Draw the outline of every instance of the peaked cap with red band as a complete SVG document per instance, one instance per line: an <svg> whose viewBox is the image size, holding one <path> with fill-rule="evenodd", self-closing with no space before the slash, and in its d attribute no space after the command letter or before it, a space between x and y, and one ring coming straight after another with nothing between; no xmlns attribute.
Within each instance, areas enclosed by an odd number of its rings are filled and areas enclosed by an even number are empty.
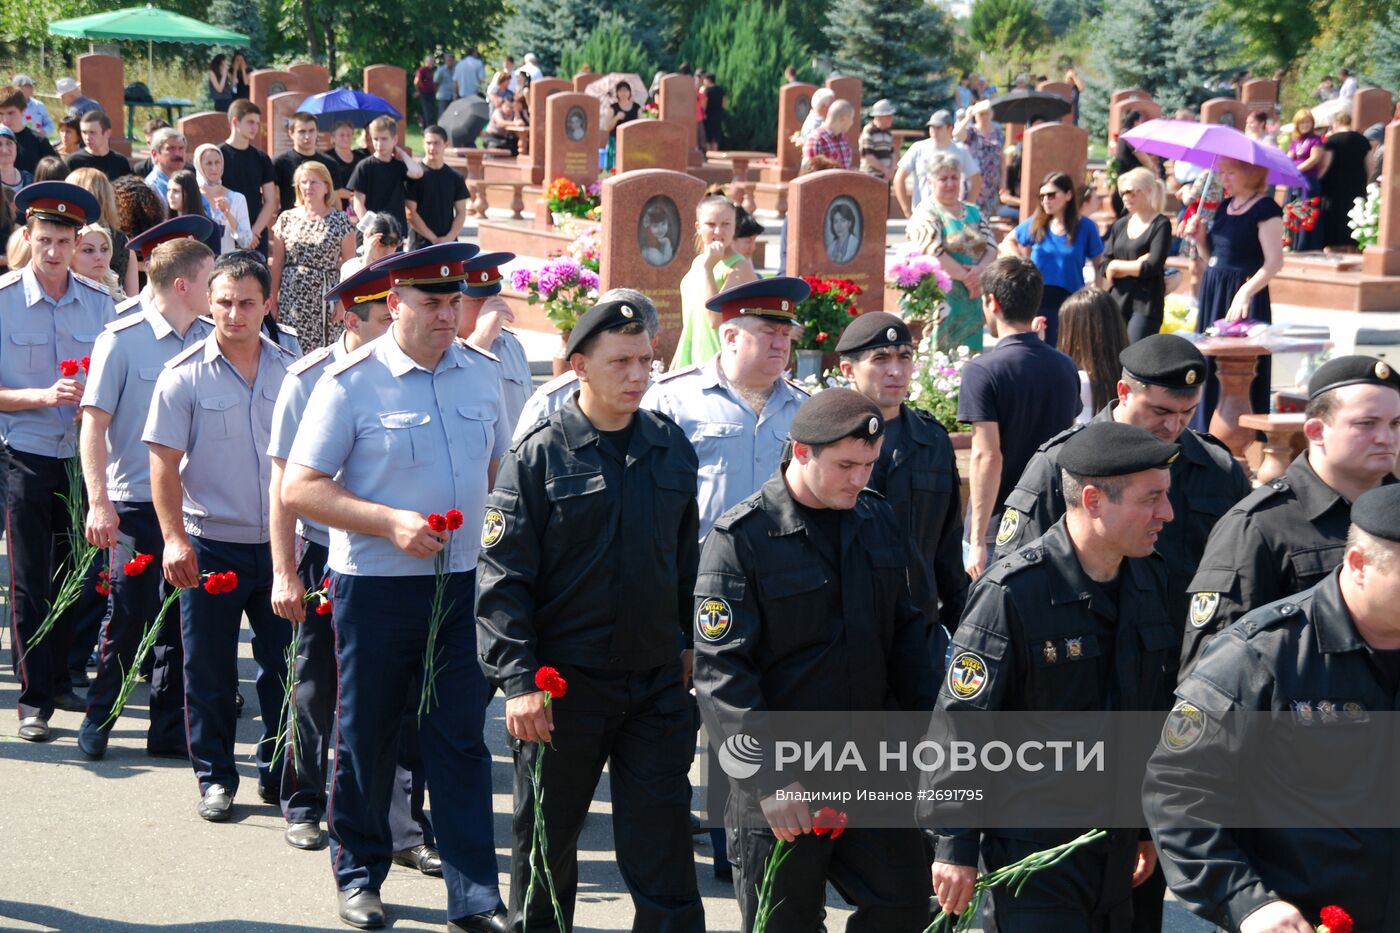
<svg viewBox="0 0 1400 933"><path fill-rule="evenodd" d="M810 288L801 278L786 276L777 276L740 285L724 290L706 302L706 308L721 314L722 320L727 321L742 316L752 316L790 323L796 323L795 312L796 306L810 296Z"/></svg>
<svg viewBox="0 0 1400 933"><path fill-rule="evenodd" d="M152 252L161 244L179 239L189 238L204 242L214 233L215 223L202 215L181 215L162 222L128 241L128 248L136 251L141 258L149 258Z"/></svg>
<svg viewBox="0 0 1400 933"><path fill-rule="evenodd" d="M480 251L475 244L454 242L429 246L412 252L393 254L374 264L375 268L388 274L391 286L409 286L428 292L447 293L463 290L463 282L466 277L465 264Z"/></svg>
<svg viewBox="0 0 1400 933"><path fill-rule="evenodd" d="M46 181L32 184L20 190L14 197L14 204L17 215L61 223L75 227L81 227L99 218L101 209L97 200L91 193L77 185L59 181Z"/></svg>

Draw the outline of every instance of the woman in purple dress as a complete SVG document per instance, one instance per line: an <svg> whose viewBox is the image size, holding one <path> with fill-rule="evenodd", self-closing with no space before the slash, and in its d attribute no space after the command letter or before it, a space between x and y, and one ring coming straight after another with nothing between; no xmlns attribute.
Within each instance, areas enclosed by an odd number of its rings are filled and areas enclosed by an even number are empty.
<svg viewBox="0 0 1400 933"><path fill-rule="evenodd" d="M1222 158L1217 169L1226 194L1207 230L1198 226L1196 243L1207 265L1202 280L1196 330L1200 334L1219 319L1272 321L1268 284L1282 266L1282 210L1268 194L1267 168ZM1258 369L1250 390L1251 407L1254 412L1268 412L1271 381L1270 361L1267 355L1259 358ZM1208 358L1210 365L1202 401L1191 427L1205 432L1217 403L1219 390L1214 374L1214 363Z"/></svg>
<svg viewBox="0 0 1400 933"><path fill-rule="evenodd" d="M1288 150L1288 155L1307 182L1307 187L1290 193L1290 197L1316 203L1319 215L1313 229L1296 231L1292 236L1291 248L1294 252L1321 250L1324 245L1324 229L1321 198L1320 176L1325 150L1323 137L1316 131L1315 119L1310 109L1302 108L1294 114L1292 137Z"/></svg>

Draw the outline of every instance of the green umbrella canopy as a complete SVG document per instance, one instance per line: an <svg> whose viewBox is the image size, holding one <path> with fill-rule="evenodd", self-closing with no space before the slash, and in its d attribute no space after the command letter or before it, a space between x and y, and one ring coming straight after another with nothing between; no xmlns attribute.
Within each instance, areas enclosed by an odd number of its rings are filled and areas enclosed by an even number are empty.
<svg viewBox="0 0 1400 933"><path fill-rule="evenodd" d="M153 42L173 42L195 44L248 44L249 36L211 25L189 17L147 5L57 21L49 24L48 31L51 35L94 40L133 40Z"/></svg>

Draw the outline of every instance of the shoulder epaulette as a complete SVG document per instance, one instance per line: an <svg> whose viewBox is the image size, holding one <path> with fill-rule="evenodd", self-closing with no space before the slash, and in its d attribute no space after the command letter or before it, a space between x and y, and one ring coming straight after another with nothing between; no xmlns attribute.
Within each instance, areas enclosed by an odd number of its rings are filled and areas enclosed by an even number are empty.
<svg viewBox="0 0 1400 933"><path fill-rule="evenodd" d="M462 348L469 351L474 352L494 362L500 363L499 358L488 350L476 346L463 339L458 341Z"/></svg>
<svg viewBox="0 0 1400 933"><path fill-rule="evenodd" d="M23 272L22 268L8 272L0 276L0 288L4 288L13 284L21 279Z"/></svg>
<svg viewBox="0 0 1400 933"><path fill-rule="evenodd" d="M810 392L797 381L789 377L783 377L787 385L804 397L810 397Z"/></svg>
<svg viewBox="0 0 1400 933"><path fill-rule="evenodd" d="M112 296L111 290L104 284L95 280L77 273L72 273L73 279L79 283L84 285L109 297Z"/></svg>
<svg viewBox="0 0 1400 933"><path fill-rule="evenodd" d="M190 346L174 357L165 364L165 368L175 368L183 364L204 350L205 341L202 340Z"/></svg>
<svg viewBox="0 0 1400 933"><path fill-rule="evenodd" d="M132 315L125 317L121 317L107 325L105 329L114 333L128 329L138 325L144 321L144 317L140 315Z"/></svg>
<svg viewBox="0 0 1400 933"><path fill-rule="evenodd" d="M654 380L654 384L661 384L672 380L676 378L696 372L700 370L700 366L696 365L692 365L661 375Z"/></svg>
<svg viewBox="0 0 1400 933"><path fill-rule="evenodd" d="M542 385L540 389L548 395L567 386L577 383L577 374L571 370L553 378Z"/></svg>
<svg viewBox="0 0 1400 933"><path fill-rule="evenodd" d="M531 425L516 439L512 442L511 451L516 452L532 437L547 426L550 422L551 417L554 413L538 419Z"/></svg>
<svg viewBox="0 0 1400 933"><path fill-rule="evenodd" d="M277 321L276 327L282 332L295 337L298 336L297 330L289 325Z"/></svg>
<svg viewBox="0 0 1400 933"><path fill-rule="evenodd" d="M366 344L327 367L326 373L333 376L341 374L352 366L364 361L372 355L372 344Z"/></svg>
<svg viewBox="0 0 1400 933"><path fill-rule="evenodd" d="M139 293L136 295L130 296L124 299L116 305L115 310L116 314L121 315L134 308L140 306L141 302L141 297Z"/></svg>
<svg viewBox="0 0 1400 933"><path fill-rule="evenodd" d="M291 375L299 375L321 362L331 355L333 351L333 347L329 345L315 350L296 361L288 367L287 372Z"/></svg>
<svg viewBox="0 0 1400 933"><path fill-rule="evenodd" d="M1041 563L1044 558L1044 548L1040 546L1028 546L1017 549L1004 557L994 559L988 563L984 575L996 581L1000 581L1037 564Z"/></svg>
<svg viewBox="0 0 1400 933"><path fill-rule="evenodd" d="M1221 440L1210 433L1202 432L1193 432L1202 445L1208 448L1212 447L1216 448L1226 456L1233 460L1234 456L1229 447Z"/></svg>
<svg viewBox="0 0 1400 933"><path fill-rule="evenodd" d="M759 511L757 507L762 495L760 490L728 510L716 521L712 527L727 531L731 530L735 525Z"/></svg>
<svg viewBox="0 0 1400 933"><path fill-rule="evenodd" d="M1276 628L1284 624L1297 623L1307 618L1301 606L1290 598L1266 605L1247 613L1229 627L1238 630L1239 635L1246 640L1266 630Z"/></svg>
<svg viewBox="0 0 1400 933"><path fill-rule="evenodd" d="M1044 452L1051 448L1062 444L1070 437L1082 429L1087 425L1078 423L1053 436L1040 445L1037 449L1040 452Z"/></svg>
<svg viewBox="0 0 1400 933"><path fill-rule="evenodd" d="M212 326L216 326L216 324L212 316L213 315L199 315L197 319L206 323Z"/></svg>

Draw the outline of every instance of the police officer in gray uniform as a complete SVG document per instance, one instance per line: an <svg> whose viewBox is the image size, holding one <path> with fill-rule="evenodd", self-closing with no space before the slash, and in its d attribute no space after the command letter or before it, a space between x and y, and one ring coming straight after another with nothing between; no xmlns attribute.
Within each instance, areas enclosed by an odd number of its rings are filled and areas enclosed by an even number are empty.
<svg viewBox="0 0 1400 933"><path fill-rule="evenodd" d="M1374 744L1375 730L1400 704L1400 486L1388 485L1365 492L1355 501L1341 564L1314 587L1252 611L1209 642L1192 671L1177 685L1177 699L1149 765L1144 791L1145 810L1172 890L1193 912L1232 932L1313 933L1324 907L1338 904L1353 917L1356 931L1400 930L1400 902L1393 882L1400 851L1400 831L1395 830L1392 749ZM1337 743L1352 756L1348 762L1317 761L1321 774L1300 775L1298 755L1275 735L1278 721L1292 724L1309 750ZM1341 827L1279 828L1279 815L1324 814L1339 801L1350 811L1383 813L1371 824L1341 821ZM1239 774L1243 754L1260 766L1248 776ZM1257 728L1269 733L1261 744L1250 735ZM1358 756L1366 756L1375 766L1357 765ZM1256 820L1251 809L1269 813Z"/></svg>
<svg viewBox="0 0 1400 933"><path fill-rule="evenodd" d="M146 626L156 618L163 596L160 571L141 567L136 575L126 573L127 562L138 554L150 555L158 565L163 556L162 535L152 499L149 449L141 439L161 370L170 359L210 335L208 288L215 255L199 240L178 232L163 240L148 260L148 285L139 311L127 313L109 326L95 344L83 398L82 461L89 503L86 531L89 544L118 551L111 563L111 613L104 628L97 674L87 696L87 713L78 733L78 748L91 759L104 757L111 726L106 724ZM183 653L178 622L167 618L157 636L150 688L150 721L147 732L147 749L150 754L187 757L184 715Z"/></svg>
<svg viewBox="0 0 1400 933"><path fill-rule="evenodd" d="M296 664L288 727L291 740L281 770L281 805L288 824L283 837L293 847L310 850L324 848L327 839L319 824L326 811L326 765L336 700L336 655L329 600L318 600L315 607L306 606L306 594L320 590L325 582L330 532L322 525L296 516L281 503L281 482L286 460L312 390L327 367L387 332L392 320L386 301L391 279L378 264L364 268L340 283L324 297L343 306L345 331L335 343L316 350L291 365L278 395L268 453L273 459L270 497L274 611L298 627ZM434 876L441 875L441 861L435 847L431 823L424 809L425 783L414 716L407 716L399 744L399 761L388 811L395 861Z"/></svg>
<svg viewBox="0 0 1400 933"><path fill-rule="evenodd" d="M420 707L422 678L432 676L432 690L420 721L420 739L447 891L449 930L504 933L504 909L499 895L492 825L490 755L482 735L489 689L476 659L476 628L472 614L480 534L475 525L453 533L427 519L457 509L465 516L479 517L509 435L503 419L498 361L458 339L465 263L476 251L469 244L441 244L381 261L391 277L388 305L395 320L387 334L331 365L313 390L288 458L282 498L289 509L331 527L329 565L339 676L339 721L328 831L341 920L364 930L384 926L385 914L379 891L391 865L393 843L388 818L394 760L383 753L399 740L404 711ZM436 666L430 673L424 666L439 571L447 610L433 641Z"/></svg>
<svg viewBox="0 0 1400 933"><path fill-rule="evenodd" d="M939 710L1061 710L1166 710L1171 698L1166 665L1180 642L1166 607L1166 566L1153 547L1163 527L1173 519L1169 468L1181 450L1134 426L1102 420L1086 427L1064 444L1058 457L1067 511L1045 534L1009 557L996 559L972 587L962 621L954 635L947 675L938 700ZM1132 887L1146 881L1156 868L1154 848L1133 829L1113 829L1103 839L1079 849L1049 872L1033 875L1017 895L1003 888L994 889L985 922L988 933L1123 933L1132 927ZM932 882L942 908L960 914L971 900L980 857L989 872L1079 835L1079 831L1059 829L950 829L939 826Z"/></svg>
<svg viewBox="0 0 1400 933"><path fill-rule="evenodd" d="M706 302L707 309L721 314L719 354L714 359L661 376L643 398L643 406L661 412L676 422L689 437L699 459L700 539L723 513L754 492L776 471L792 419L808 395L784 377L796 331L795 306L810 294L808 285L798 277L773 277L727 289Z"/></svg>
<svg viewBox="0 0 1400 933"><path fill-rule="evenodd" d="M914 344L908 327L898 316L884 312L871 312L858 316L844 331L836 348L841 355L840 370L858 391L879 406L886 425L880 456L870 476L870 487L884 496L921 555L919 587L927 599L924 608L926 622L940 624L947 634L955 629L966 601L968 579L962 560L962 522L959 478L953 448L946 430L933 418L905 404L914 367ZM941 664L947 636L934 630L935 650Z"/></svg>
<svg viewBox="0 0 1400 933"><path fill-rule="evenodd" d="M1188 672L1207 641L1250 610L1314 586L1342 562L1352 500L1380 483L1391 483L1400 446L1400 376L1386 361L1364 356L1342 356L1324 363L1310 378L1304 430L1309 445L1281 477L1256 489L1223 517L1212 532L1198 570L1189 587L1191 598L1180 669Z"/></svg>
<svg viewBox="0 0 1400 933"><path fill-rule="evenodd" d="M908 567L920 559L887 503L864 487L879 456L884 424L877 405L852 389L834 388L819 392L803 405L791 424L792 454L761 488L720 517L704 542L694 600L697 699L711 737L743 733L746 719L766 711L843 710L932 710L940 677L929 644L928 626L909 584ZM838 839L801 838L813 831L808 802L779 797L786 781L766 770L730 783L732 798L724 816L744 930L752 929L758 904L756 890L778 839L794 844L775 880L770 933L822 930L827 880L856 908L848 929L883 933L918 933L927 925L929 912L928 862L918 830L850 828Z"/></svg>
<svg viewBox="0 0 1400 933"><path fill-rule="evenodd" d="M263 265L236 254L217 259L208 285L215 332L168 362L159 377L142 438L150 448L152 495L164 542L163 565L166 581L180 588L180 624L184 648L185 702L190 754L202 796L196 812L208 821L227 821L240 780L234 759L239 629L245 612L252 629L263 730L256 756L260 799L274 804L279 796L271 759L282 707L286 648L290 640L290 623L273 613L269 501L271 459L266 455L276 397L292 356L260 332L270 293L270 277ZM206 590L208 574L236 574L235 588Z"/></svg>
<svg viewBox="0 0 1400 933"><path fill-rule="evenodd" d="M66 612L45 636L40 630L70 554L67 508L62 498L68 491L68 461L77 454L75 416L84 387L76 377L60 376L60 362L88 357L103 326L114 318L113 301L104 287L69 271L78 229L100 212L96 199L79 186L48 181L25 187L15 197L15 213L26 218L22 234L33 255L28 266L0 277L0 438L5 446L13 644L21 685L18 701L19 738L43 742L51 737L48 721L56 707L80 712L85 706L71 691L67 662L76 619L97 602L95 593Z"/></svg>
<svg viewBox="0 0 1400 933"><path fill-rule="evenodd" d="M543 384L530 395L518 414L512 440L514 444L522 439L527 430L563 405L578 390L578 376L572 370L568 371ZM659 317L653 302L641 292L628 288L613 288L599 296L598 303L618 300L625 301L636 309L654 346L660 329Z"/></svg>
<svg viewBox="0 0 1400 933"><path fill-rule="evenodd" d="M500 267L514 260L516 255L507 252L479 253L464 264L466 273L463 315L458 337L492 353L500 361L502 378L502 394L508 428L514 431L522 410L533 391L533 379L528 359L519 338L503 325L513 320L513 313L508 303L499 297L503 279Z"/></svg>
<svg viewBox="0 0 1400 933"><path fill-rule="evenodd" d="M688 830L689 768L694 756L694 718L687 690L692 656L689 620L697 558L696 455L678 427L667 417L639 408L654 352L637 310L624 300L597 304L578 319L565 352L579 376L579 393L528 432L507 457L485 513L481 581L477 604L481 666L507 696L506 723L515 753L515 810L512 858L512 927L518 931L555 929L549 898L543 892L526 904L535 831L532 775L538 756L549 862L566 922L571 923L578 877L577 839L605 762L609 765L618 863L636 908L632 930L679 933L705 929ZM567 698L550 707L534 678L543 664L557 668L568 682Z"/></svg>

